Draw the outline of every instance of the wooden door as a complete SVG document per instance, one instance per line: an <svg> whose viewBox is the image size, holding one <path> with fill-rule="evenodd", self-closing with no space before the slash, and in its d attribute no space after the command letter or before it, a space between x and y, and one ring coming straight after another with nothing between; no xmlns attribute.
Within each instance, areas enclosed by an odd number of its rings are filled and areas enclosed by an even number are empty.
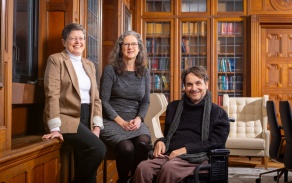
<svg viewBox="0 0 292 183"><path fill-rule="evenodd" d="M290 100L292 103L292 25L287 26L283 25L281 26L270 26L262 29L261 33L261 54L261 64L262 72L261 83L260 87L262 88L262 94L268 94L272 100L273 100L277 103L281 100ZM278 104L275 105L278 106Z"/></svg>

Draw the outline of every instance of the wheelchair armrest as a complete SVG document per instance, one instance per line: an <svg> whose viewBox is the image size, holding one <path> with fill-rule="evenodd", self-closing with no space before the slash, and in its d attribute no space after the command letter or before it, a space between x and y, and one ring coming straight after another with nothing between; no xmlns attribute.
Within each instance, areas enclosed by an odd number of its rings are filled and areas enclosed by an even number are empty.
<svg viewBox="0 0 292 183"><path fill-rule="evenodd" d="M199 173L200 175L199 171L204 170L210 170L211 166L211 164L200 164L202 165L198 165L195 170L194 175L194 181L195 183L199 183Z"/></svg>
<svg viewBox="0 0 292 183"><path fill-rule="evenodd" d="M209 180L215 180L215 181L225 177L227 180L228 180L228 177L227 178L226 178L228 171L228 157L230 153L231 152L227 149L213 149L208 152L209 161L208 164L201 164L197 166L194 172L194 181L195 183L199 183L200 182L199 179L200 171L203 170L209 170ZM222 168L226 170L222 171ZM220 177L219 179L217 178Z"/></svg>
<svg viewBox="0 0 292 183"><path fill-rule="evenodd" d="M213 149L209 151L209 155L226 155L230 154L230 151L227 149Z"/></svg>
<svg viewBox="0 0 292 183"><path fill-rule="evenodd" d="M153 154L154 150L152 148L148 153L148 155L149 159L153 159L154 158Z"/></svg>
<svg viewBox="0 0 292 183"><path fill-rule="evenodd" d="M235 122L235 119L233 118L229 118L229 122Z"/></svg>

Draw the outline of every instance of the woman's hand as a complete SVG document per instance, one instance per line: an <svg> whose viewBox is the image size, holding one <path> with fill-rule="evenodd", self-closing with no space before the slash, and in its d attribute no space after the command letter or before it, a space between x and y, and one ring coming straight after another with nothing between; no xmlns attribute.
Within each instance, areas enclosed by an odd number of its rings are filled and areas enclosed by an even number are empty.
<svg viewBox="0 0 292 183"><path fill-rule="evenodd" d="M165 155L163 155L165 152L166 147L164 143L162 141L158 141L155 146L153 154L154 157L162 157Z"/></svg>
<svg viewBox="0 0 292 183"><path fill-rule="evenodd" d="M95 128L94 126L92 131L99 139L100 131L100 127L99 126L95 126Z"/></svg>
<svg viewBox="0 0 292 183"><path fill-rule="evenodd" d="M140 117L136 117L135 119L129 121L129 123L132 125L129 125L129 130L132 130L130 131L135 130L136 130L140 128L141 124L141 122L142 122Z"/></svg>
<svg viewBox="0 0 292 183"><path fill-rule="evenodd" d="M44 136L41 138L45 139L49 139L58 138L63 141L64 140L62 134L58 131L52 131L54 132L50 132L49 134L42 135Z"/></svg>
<svg viewBox="0 0 292 183"><path fill-rule="evenodd" d="M123 121L123 122L118 125L122 126L122 129L123 127L126 131L130 131L134 128L132 123L130 122Z"/></svg>
<svg viewBox="0 0 292 183"><path fill-rule="evenodd" d="M127 122L124 120L119 116L118 116L113 120L120 125L124 130L129 131L134 128L132 123L131 122Z"/></svg>

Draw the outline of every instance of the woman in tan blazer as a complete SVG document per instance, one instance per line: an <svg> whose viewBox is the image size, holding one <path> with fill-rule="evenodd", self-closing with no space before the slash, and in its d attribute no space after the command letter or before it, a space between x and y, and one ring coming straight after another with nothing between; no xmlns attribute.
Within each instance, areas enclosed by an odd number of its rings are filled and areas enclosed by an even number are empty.
<svg viewBox="0 0 292 183"><path fill-rule="evenodd" d="M66 26L62 32L62 43L65 48L62 52L50 55L48 59L44 79L44 85L46 100L44 113L45 125L49 133L43 136L44 139L58 138L68 143L73 147L75 160L74 163L75 171L74 182L91 183L96 183L96 175L97 169L105 156L106 148L104 144L99 138L100 131L103 127L102 108L96 81L96 71L93 63L81 56L85 48L85 30L81 25L73 23Z"/></svg>

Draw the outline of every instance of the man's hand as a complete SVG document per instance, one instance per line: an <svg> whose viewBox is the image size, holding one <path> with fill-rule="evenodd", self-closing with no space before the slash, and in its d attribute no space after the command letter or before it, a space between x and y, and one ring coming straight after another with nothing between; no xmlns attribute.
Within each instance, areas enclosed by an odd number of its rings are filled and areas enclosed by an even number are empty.
<svg viewBox="0 0 292 183"><path fill-rule="evenodd" d="M158 141L155 146L155 148L153 154L154 157L161 157L165 155L163 155L165 152L166 146L165 145L162 141Z"/></svg>
<svg viewBox="0 0 292 183"><path fill-rule="evenodd" d="M169 157L169 159L175 158L176 157L182 154L186 154L187 151L185 147L172 151Z"/></svg>
<svg viewBox="0 0 292 183"><path fill-rule="evenodd" d="M58 131L52 131L54 132L50 132L49 134L42 135L44 136L41 138L45 139L49 139L58 138L63 141L63 137L61 133Z"/></svg>
<svg viewBox="0 0 292 183"><path fill-rule="evenodd" d="M92 131L99 139L100 131L100 127L99 126L95 126L95 128L94 126Z"/></svg>

